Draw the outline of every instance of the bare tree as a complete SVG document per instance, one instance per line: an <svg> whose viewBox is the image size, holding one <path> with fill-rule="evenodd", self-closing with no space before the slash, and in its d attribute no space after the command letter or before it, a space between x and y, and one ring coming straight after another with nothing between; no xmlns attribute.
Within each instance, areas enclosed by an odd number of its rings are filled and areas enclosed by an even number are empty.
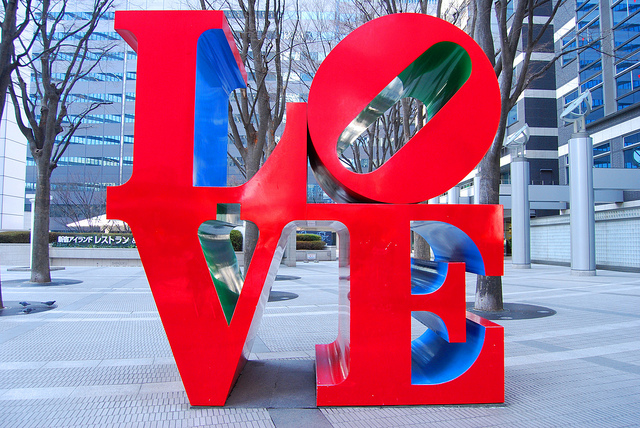
<svg viewBox="0 0 640 428"><path fill-rule="evenodd" d="M471 5L472 14L469 32L484 50L492 64L499 81L501 96L501 111L498 129L491 147L479 165L478 172L480 179L480 185L477 193L481 204L499 204L500 168L500 156L506 132L508 114L526 88L537 78L543 75L554 63L557 57L540 67L533 68L531 64L532 53L542 48L542 39L547 31L551 31L549 27L563 1L558 0L543 24L534 26L534 10L552 0L521 0L515 3L512 16L507 13L507 0L472 0ZM501 277L485 276L479 275L476 283L475 309L486 311L498 311L503 309L502 288ZM491 23L491 17L494 10L497 21L499 47L496 53ZM518 55L522 56L522 63L514 70Z"/></svg>
<svg viewBox="0 0 640 428"><path fill-rule="evenodd" d="M103 56L113 46L92 42L92 36L100 20L112 4L112 0L94 0L85 20L80 21L67 19L67 1L54 2L43 0L29 11L36 26L33 37L21 39L21 47L26 56L21 60L14 56L19 62L10 90L18 125L26 139L37 170L34 221L31 281L41 283L51 282L48 242L50 211L51 176L68 146L74 133L88 114L104 103L100 102L92 103L76 114L69 114L70 94L75 85L95 69ZM30 91L25 79L31 79L34 90Z"/></svg>
<svg viewBox="0 0 640 428"><path fill-rule="evenodd" d="M372 172L381 166L408 142L423 125L424 121L418 120L420 116L424 117L423 112L423 105L417 100L410 98L403 98L397 102L367 128L366 132L357 138L354 143L339 152L340 159L347 167L358 173Z"/></svg>
<svg viewBox="0 0 640 428"><path fill-rule="evenodd" d="M284 119L289 84L291 76L291 55L298 30L297 3L290 8L285 0L224 0L218 1L200 0L200 8L205 9L225 9L227 14L242 61L248 73L248 84L246 89L236 90L231 96L229 110L230 137L241 158L229 156L247 180L254 176L277 145L279 128ZM245 269L247 269L258 239L258 229L254 224L248 222L245 232Z"/></svg>
<svg viewBox="0 0 640 428"><path fill-rule="evenodd" d="M95 176L85 174L73 176L65 183L61 189L56 189L53 201L60 216L64 218L70 228L80 232L98 232L102 231L103 227L98 217L106 213L106 190L99 183ZM86 226L81 226L81 224L86 224Z"/></svg>
<svg viewBox="0 0 640 428"><path fill-rule="evenodd" d="M20 2L17 0L3 0L2 22L1 24L2 32L0 42L0 121L2 120L5 106L8 87L11 81L11 75L16 67L14 43L28 26L30 17L28 13L25 14L19 25L17 17ZM31 0L25 0L24 5L25 12L30 10ZM4 307L0 283L0 309Z"/></svg>
<svg viewBox="0 0 640 428"><path fill-rule="evenodd" d="M18 65L15 55L14 43L22 34L29 24L30 20L30 16L31 0L24 0L24 15L19 25L17 16L20 3L18 0L3 0L2 31L0 46L0 120L2 120L5 106L8 87L11 81L11 75Z"/></svg>
<svg viewBox="0 0 640 428"><path fill-rule="evenodd" d="M312 78L323 60L336 45L349 33L364 22L356 8L351 3L333 3L320 0L304 1L300 6L300 12L302 16L299 23L300 29L293 53L292 69L296 82L308 91L311 85Z"/></svg>

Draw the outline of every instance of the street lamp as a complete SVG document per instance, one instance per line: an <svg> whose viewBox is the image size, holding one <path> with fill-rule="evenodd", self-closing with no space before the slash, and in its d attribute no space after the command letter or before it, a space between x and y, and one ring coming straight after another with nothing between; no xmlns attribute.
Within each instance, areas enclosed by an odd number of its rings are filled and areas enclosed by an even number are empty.
<svg viewBox="0 0 640 428"><path fill-rule="evenodd" d="M591 111L593 102L590 90L586 90L570 103L565 108L559 117L565 122L574 124L574 133L585 132L586 126L585 118Z"/></svg>

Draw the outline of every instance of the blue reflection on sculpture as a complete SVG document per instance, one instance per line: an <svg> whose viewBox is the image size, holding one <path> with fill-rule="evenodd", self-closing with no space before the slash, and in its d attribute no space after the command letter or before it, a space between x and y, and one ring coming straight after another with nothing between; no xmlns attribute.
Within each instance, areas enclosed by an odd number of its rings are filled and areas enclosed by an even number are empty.
<svg viewBox="0 0 640 428"><path fill-rule="evenodd" d="M450 224L436 221L425 221L423 222L417 222L411 229L423 237L430 245L435 257L435 262L465 262L467 272L485 275L485 269L483 259L476 245L467 234L458 228Z"/></svg>
<svg viewBox="0 0 640 428"><path fill-rule="evenodd" d="M459 377L473 365L481 351L485 336L485 327L467 319L466 324L466 343L450 343L447 328L441 318L431 312L415 311L411 315L427 327L425 333L411 342L412 362L411 370L412 376L412 384L428 385L445 383ZM478 248L468 235L458 228L448 223L433 221L415 222L411 229L426 240L434 254L434 261L412 259L411 270L411 280L412 294L426 294L433 293L444 284L448 271L448 262L464 262L467 271L483 275L485 272L483 260Z"/></svg>
<svg viewBox="0 0 640 428"><path fill-rule="evenodd" d="M234 89L246 87L243 77L237 65L224 31L220 29L212 29L205 32L199 37L197 45L195 102L194 117L194 156L193 181L195 186L226 186L227 182L228 109L229 95Z"/></svg>
<svg viewBox="0 0 640 428"><path fill-rule="evenodd" d="M418 295L427 294L434 292L444 283L448 270L448 264L444 262L438 262L412 258L411 261L411 292Z"/></svg>
<svg viewBox="0 0 640 428"><path fill-rule="evenodd" d="M440 335L444 328L444 335L447 336L445 324L440 320L440 334L428 328L423 335L412 341L411 346L412 363L411 368L412 384L432 385L448 382L460 376L473 365L480 353L485 339L485 327L466 319L466 333L467 341L462 343L450 343ZM440 319L434 314L423 312L417 314L414 311L413 316L419 319L424 314Z"/></svg>

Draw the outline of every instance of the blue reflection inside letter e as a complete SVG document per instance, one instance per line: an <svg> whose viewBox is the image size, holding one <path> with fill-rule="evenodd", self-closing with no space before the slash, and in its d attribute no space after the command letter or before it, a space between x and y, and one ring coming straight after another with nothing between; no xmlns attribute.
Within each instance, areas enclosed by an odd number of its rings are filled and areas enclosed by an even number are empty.
<svg viewBox="0 0 640 428"><path fill-rule="evenodd" d="M194 121L194 150L193 181L195 186L225 186L227 182L228 108L229 95L234 89L247 87L225 34L222 29L213 29L205 32L199 37L197 45L195 102Z"/></svg>

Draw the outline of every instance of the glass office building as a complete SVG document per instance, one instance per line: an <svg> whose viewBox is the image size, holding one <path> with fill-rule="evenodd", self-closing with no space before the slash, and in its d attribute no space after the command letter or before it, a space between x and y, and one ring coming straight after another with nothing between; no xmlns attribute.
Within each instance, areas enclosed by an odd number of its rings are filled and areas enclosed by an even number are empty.
<svg viewBox="0 0 640 428"><path fill-rule="evenodd" d="M587 117L587 131L593 139L594 168L640 168L640 3L635 0L573 0L563 5L556 18L554 39L556 53L564 56L556 63L557 85L557 108L559 112L587 88L591 91L593 99L593 110ZM559 123L559 144L560 182L566 184L568 175L568 154L567 143L573 131L573 126ZM625 191L624 200L639 199L640 192Z"/></svg>
<svg viewBox="0 0 640 428"><path fill-rule="evenodd" d="M79 115L83 114L95 103L102 103L99 107L88 114L74 134L51 177L52 185L51 230L64 230L71 219L68 214L70 210L81 211L87 215L105 214L106 188L126 182L132 174L137 55L123 40L114 28L115 10L147 10L171 8L176 9L188 7L187 1L126 0L117 2L102 18L90 38L91 46L96 49L88 52L85 60L90 64L98 62L97 66L76 83L68 99L68 117L62 125L67 126ZM59 28L66 27L73 21L82 26L92 15L87 10L87 1L66 1L66 10ZM35 193L36 169L31 153L27 149L25 211L32 211L28 196ZM52 79L63 79L66 67L72 56L72 52L61 52L52 71ZM35 76L31 76L31 97L36 100ZM66 33L54 33L54 39L60 40ZM78 33L73 36L69 44L73 44L73 38L78 39L84 34Z"/></svg>

